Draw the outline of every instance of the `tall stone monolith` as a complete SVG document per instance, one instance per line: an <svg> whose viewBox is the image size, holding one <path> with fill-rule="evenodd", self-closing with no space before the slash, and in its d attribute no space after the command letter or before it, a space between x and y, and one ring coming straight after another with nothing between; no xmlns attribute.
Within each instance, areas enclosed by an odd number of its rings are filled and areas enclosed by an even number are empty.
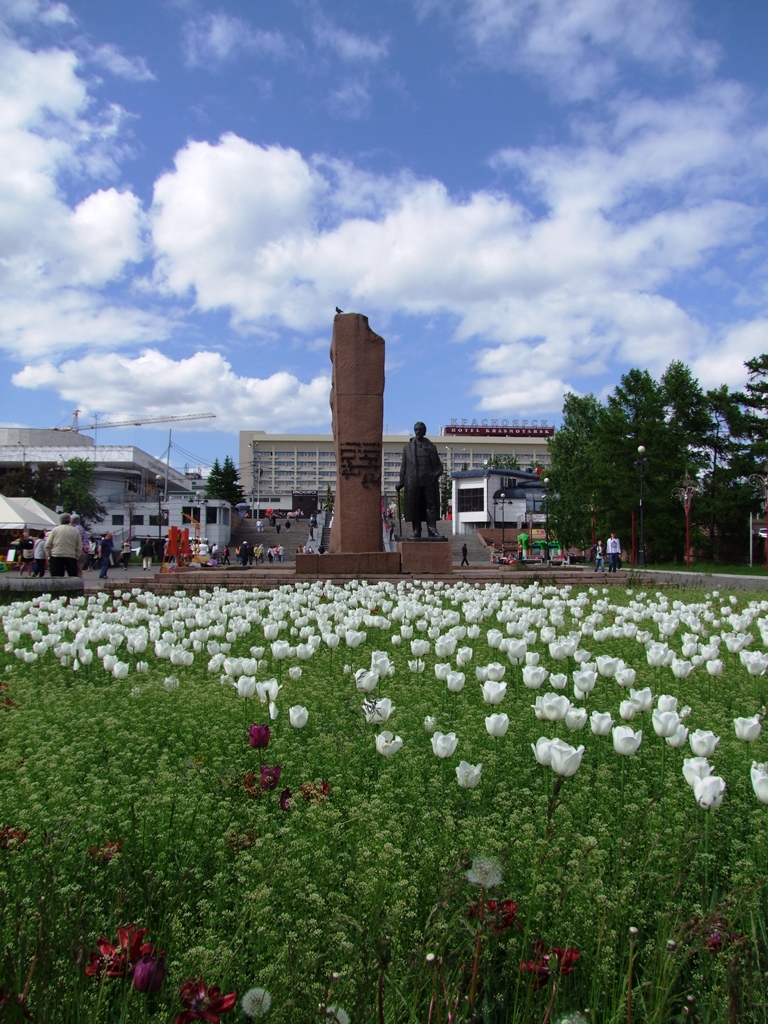
<svg viewBox="0 0 768 1024"><path fill-rule="evenodd" d="M381 501L384 373L385 340L371 330L366 316L355 313L335 315L330 355L332 362L331 406L337 476L333 523L330 538L330 553L365 553L384 552Z"/></svg>

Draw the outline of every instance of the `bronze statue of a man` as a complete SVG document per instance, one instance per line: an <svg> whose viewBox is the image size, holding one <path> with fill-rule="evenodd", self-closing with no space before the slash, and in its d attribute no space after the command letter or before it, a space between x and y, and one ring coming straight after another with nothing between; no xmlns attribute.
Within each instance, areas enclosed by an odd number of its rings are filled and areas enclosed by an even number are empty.
<svg viewBox="0 0 768 1024"><path fill-rule="evenodd" d="M404 448L397 491L405 490L405 519L412 523L414 537L421 537L421 523L426 520L428 536L437 537L436 523L439 517L440 505L439 479L443 472L443 466L435 446L426 436L426 425L418 421L414 426L414 436Z"/></svg>

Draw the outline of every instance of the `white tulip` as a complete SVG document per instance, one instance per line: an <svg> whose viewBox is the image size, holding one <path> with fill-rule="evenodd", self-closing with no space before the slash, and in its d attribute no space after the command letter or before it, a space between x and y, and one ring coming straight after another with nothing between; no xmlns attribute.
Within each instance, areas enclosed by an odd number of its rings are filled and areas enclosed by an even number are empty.
<svg viewBox="0 0 768 1024"><path fill-rule="evenodd" d="M726 783L721 777L715 776L707 776L696 781L693 787L694 794L697 804L705 810L711 810L719 808L722 803L726 787Z"/></svg>
<svg viewBox="0 0 768 1024"><path fill-rule="evenodd" d="M615 752L624 756L630 756L636 753L642 741L642 730L635 732L628 726L615 726L612 731Z"/></svg>
<svg viewBox="0 0 768 1024"><path fill-rule="evenodd" d="M442 759L448 758L454 754L458 745L458 740L454 732L446 734L435 731L431 738L431 743L434 754L438 757Z"/></svg>
<svg viewBox="0 0 768 1024"><path fill-rule="evenodd" d="M239 696L245 698L249 698L253 696L256 691L256 681L254 677L250 676L241 675L237 681L235 687Z"/></svg>
<svg viewBox="0 0 768 1024"><path fill-rule="evenodd" d="M688 728L681 722L674 733L670 736L666 737L666 741L669 746L676 749L684 746L688 738Z"/></svg>
<svg viewBox="0 0 768 1024"><path fill-rule="evenodd" d="M652 716L652 721L655 732L660 737L665 739L671 736L675 733L680 722L678 714L674 711L661 711L654 708Z"/></svg>
<svg viewBox="0 0 768 1024"><path fill-rule="evenodd" d="M631 700L625 700L620 703L619 710L620 717L625 721L630 721L634 719L638 712L638 708L634 701L630 699Z"/></svg>
<svg viewBox="0 0 768 1024"><path fill-rule="evenodd" d="M432 716L426 716L424 720L424 726L425 730L429 733L434 733L436 729L437 725L437 721L436 717Z"/></svg>
<svg viewBox="0 0 768 1024"><path fill-rule="evenodd" d="M297 728L302 728L306 725L308 718L308 708L299 705L289 708L289 720L292 727Z"/></svg>
<svg viewBox="0 0 768 1024"><path fill-rule="evenodd" d="M707 758L713 756L720 741L720 737L716 736L712 731L697 729L690 735L689 740L690 746L695 756Z"/></svg>
<svg viewBox="0 0 768 1024"><path fill-rule="evenodd" d="M292 666L288 672L289 678L294 681L300 679L302 675L302 668L299 666Z"/></svg>
<svg viewBox="0 0 768 1024"><path fill-rule="evenodd" d="M548 670L542 666L525 665L522 671L523 682L526 687L530 689L538 689L544 682L548 675Z"/></svg>
<svg viewBox="0 0 768 1024"><path fill-rule="evenodd" d="M639 712L645 712L651 710L653 699L651 688L647 687L641 690L637 690L631 687L629 693L630 699L635 705Z"/></svg>
<svg viewBox="0 0 768 1024"><path fill-rule="evenodd" d="M481 779L482 764L472 765L462 760L456 769L457 781L460 787L469 789L473 789L477 787Z"/></svg>
<svg viewBox="0 0 768 1024"><path fill-rule="evenodd" d="M549 677L549 683L552 688L556 690L561 690L565 689L568 683L568 676L564 673L552 673Z"/></svg>
<svg viewBox="0 0 768 1024"><path fill-rule="evenodd" d="M486 729L490 737L498 738L505 736L508 730L509 724L509 717L504 713L497 713L485 718Z"/></svg>
<svg viewBox="0 0 768 1024"><path fill-rule="evenodd" d="M611 731L613 724L613 720L610 712L601 713L597 711L593 711L590 717L590 724L593 734L600 736L607 736Z"/></svg>
<svg viewBox="0 0 768 1024"><path fill-rule="evenodd" d="M560 776L569 777L573 776L580 766L583 755L585 749L583 745L575 748L561 740L554 738L550 747L551 766L554 772Z"/></svg>
<svg viewBox="0 0 768 1024"><path fill-rule="evenodd" d="M403 741L401 737L393 735L390 731L382 731L376 738L376 748L379 753L384 756L390 756L397 752L402 746Z"/></svg>
<svg viewBox="0 0 768 1024"><path fill-rule="evenodd" d="M753 762L751 768L751 780L755 794L760 802L768 805L768 765L764 763Z"/></svg>
<svg viewBox="0 0 768 1024"><path fill-rule="evenodd" d="M362 668L355 671L355 680L357 689L363 692L371 692L377 685L379 681L378 673Z"/></svg>
<svg viewBox="0 0 768 1024"><path fill-rule="evenodd" d="M394 711L395 707L389 698L372 698L364 703L362 707L368 724L382 724L386 722Z"/></svg>
<svg viewBox="0 0 768 1024"><path fill-rule="evenodd" d="M534 756L538 764L547 767L551 765L551 745L553 741L545 737L540 737L535 744L531 744Z"/></svg>
<svg viewBox="0 0 768 1024"><path fill-rule="evenodd" d="M506 694L507 684L493 681L487 681L481 686L484 702L493 705L500 704Z"/></svg>
<svg viewBox="0 0 768 1024"><path fill-rule="evenodd" d="M463 688L465 683L465 677L464 673L453 670L448 673L447 682L447 687L449 691L456 693L460 692Z"/></svg>
<svg viewBox="0 0 768 1024"><path fill-rule="evenodd" d="M685 779L689 786L694 787L695 782L710 775L714 769L709 764L708 760L704 757L685 758L683 764L682 771Z"/></svg>
<svg viewBox="0 0 768 1024"><path fill-rule="evenodd" d="M657 702L657 709L661 712L677 711L678 705L678 700L674 696L668 695L659 695Z"/></svg>
<svg viewBox="0 0 768 1024"><path fill-rule="evenodd" d="M565 725L572 731L579 731L587 724L588 716L587 710L582 708L578 708L571 706L567 711L565 717Z"/></svg>
<svg viewBox="0 0 768 1024"><path fill-rule="evenodd" d="M410 671L415 674L424 672L426 664L421 658L417 658L408 661L408 666Z"/></svg>
<svg viewBox="0 0 768 1024"><path fill-rule="evenodd" d="M733 720L737 738L746 742L752 742L758 738L761 732L762 728L760 720L760 714L756 714L751 717L740 717Z"/></svg>

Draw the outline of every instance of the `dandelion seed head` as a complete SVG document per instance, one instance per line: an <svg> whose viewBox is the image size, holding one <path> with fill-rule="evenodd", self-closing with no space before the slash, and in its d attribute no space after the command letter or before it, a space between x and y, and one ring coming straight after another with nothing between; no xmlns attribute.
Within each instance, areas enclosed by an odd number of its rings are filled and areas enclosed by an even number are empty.
<svg viewBox="0 0 768 1024"><path fill-rule="evenodd" d="M263 988L256 987L247 991L242 998L241 1005L244 1014L251 1019L256 1019L266 1015L270 1009L272 1000L270 994Z"/></svg>
<svg viewBox="0 0 768 1024"><path fill-rule="evenodd" d="M495 860L491 858L482 856L474 858L470 870L466 872L466 877L471 883L479 885L485 888L491 888L500 884L503 877L503 873L500 864Z"/></svg>

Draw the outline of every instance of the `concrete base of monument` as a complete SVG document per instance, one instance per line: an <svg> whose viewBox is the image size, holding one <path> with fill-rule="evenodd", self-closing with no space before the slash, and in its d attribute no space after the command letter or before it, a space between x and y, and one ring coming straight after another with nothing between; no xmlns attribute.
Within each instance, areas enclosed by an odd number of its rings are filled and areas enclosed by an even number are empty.
<svg viewBox="0 0 768 1024"><path fill-rule="evenodd" d="M399 574L401 570L401 561L399 552L374 552L352 553L297 554L295 563L296 573L302 575L324 577L339 575L360 576L384 574Z"/></svg>
<svg viewBox="0 0 768 1024"><path fill-rule="evenodd" d="M451 545L447 537L433 538L429 537L400 539L397 546L400 557L400 571L405 574L444 574L452 572L452 556Z"/></svg>

